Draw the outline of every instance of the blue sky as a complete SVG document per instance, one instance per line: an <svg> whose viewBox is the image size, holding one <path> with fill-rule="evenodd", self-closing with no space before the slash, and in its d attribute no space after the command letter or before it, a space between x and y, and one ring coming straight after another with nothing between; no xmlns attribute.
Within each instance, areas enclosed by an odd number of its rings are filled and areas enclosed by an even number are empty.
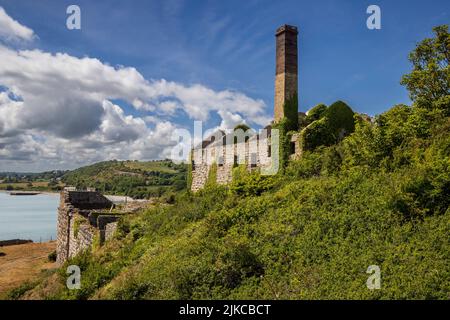
<svg viewBox="0 0 450 320"><path fill-rule="evenodd" d="M284 1L111 1L44 1L34 2L17 0L13 1L0 0L0 4L8 13L34 30L40 36L38 47L51 52L64 51L72 55L96 57L113 65L135 66L146 78L163 78L184 83L201 83L218 90L226 88L235 89L265 101L270 113L273 102L274 54L274 30L281 24L287 23L299 26L299 79L300 109L304 111L320 102L331 103L338 99L346 100L358 111L373 114L382 112L394 104L408 102L407 92L399 84L400 77L411 69L406 57L413 48L416 42L430 35L433 26L450 22L450 2L446 1ZM82 30L69 32L65 27L65 10L68 5L77 3L82 11ZM366 26L366 8L371 4L379 4L382 14L382 30L369 30Z"/></svg>
<svg viewBox="0 0 450 320"><path fill-rule="evenodd" d="M38 37L30 43L13 44L16 50L36 49L53 54L60 52L79 58L86 57L95 58L107 65L133 67L147 80L166 80L189 86L199 84L217 92L228 90L239 92L252 99L263 102L263 113L270 118L273 113L273 88L275 64L275 43L274 32L278 26L286 23L299 26L299 111L305 111L319 103L329 104L337 100L345 100L355 111L374 115L380 113L399 103L409 103L407 92L399 83L401 76L411 69L407 55L421 39L431 36L431 27L450 22L450 1L358 1L352 0L298 1L179 1L175 0L157 1L56 1L0 0L0 5L11 18L33 30ZM66 27L66 7L71 4L80 5L82 17L82 29L69 31ZM381 30L369 30L366 26L366 9L371 3L381 7ZM191 127L193 117L179 109L176 113L166 114L164 119L179 126ZM150 112L133 108L128 100L110 98L112 102L120 106L126 115L145 117ZM209 127L219 126L222 117L215 112L210 112L208 120Z"/></svg>

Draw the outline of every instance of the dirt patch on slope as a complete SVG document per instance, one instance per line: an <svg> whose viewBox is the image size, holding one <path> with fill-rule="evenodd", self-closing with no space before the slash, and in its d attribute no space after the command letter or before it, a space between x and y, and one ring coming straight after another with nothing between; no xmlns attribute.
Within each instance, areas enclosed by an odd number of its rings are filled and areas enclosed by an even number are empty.
<svg viewBox="0 0 450 320"><path fill-rule="evenodd" d="M48 261L48 255L56 249L56 241L51 242L41 243L33 243L0 247L0 252L5 254L0 256L0 297L10 290L28 281L32 281L37 280L42 273L42 270L55 269L57 264Z"/></svg>

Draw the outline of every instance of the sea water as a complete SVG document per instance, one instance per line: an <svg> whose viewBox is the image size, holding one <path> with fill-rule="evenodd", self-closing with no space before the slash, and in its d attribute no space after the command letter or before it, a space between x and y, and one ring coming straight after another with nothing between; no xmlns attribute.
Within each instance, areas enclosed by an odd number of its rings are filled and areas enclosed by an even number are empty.
<svg viewBox="0 0 450 320"><path fill-rule="evenodd" d="M0 240L19 239L33 240L34 242L56 240L57 209L59 202L59 194L53 194L23 195L18 196L10 195L6 192L0 192Z"/></svg>

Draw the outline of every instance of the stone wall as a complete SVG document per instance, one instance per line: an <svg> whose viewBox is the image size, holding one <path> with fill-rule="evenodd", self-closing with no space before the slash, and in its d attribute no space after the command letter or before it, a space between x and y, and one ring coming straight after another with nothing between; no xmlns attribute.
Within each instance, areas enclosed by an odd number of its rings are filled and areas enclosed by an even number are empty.
<svg viewBox="0 0 450 320"><path fill-rule="evenodd" d="M261 135L254 135L245 142L234 143L223 145L220 143L210 144L203 148L193 149L192 181L191 190L195 192L198 191L204 187L208 178L210 168L213 164L217 166L216 183L223 185L232 182L232 172L234 166L245 164L249 171L264 167L270 167L272 159L270 152L270 139Z"/></svg>
<svg viewBox="0 0 450 320"><path fill-rule="evenodd" d="M96 233L96 229L92 227L86 223L81 224L75 229L75 219L71 219L72 225L69 230L69 243L68 248L69 246L68 258L72 258L82 251L88 249L92 246ZM74 218L77 218L77 215L75 213Z"/></svg>
<svg viewBox="0 0 450 320"><path fill-rule="evenodd" d="M106 229L108 225L117 221L121 215L111 215L108 210L115 206L112 202L99 193L91 191L63 191L60 195L60 204L58 209L57 228L57 263L62 264L68 259L73 257L82 251L91 248L95 238L98 237L100 245L106 237ZM113 231L111 226L108 231L111 235Z"/></svg>
<svg viewBox="0 0 450 320"><path fill-rule="evenodd" d="M193 167L192 174L192 181L191 190L195 192L198 191L203 188L206 183L209 172L209 166L200 162L198 163L193 162L195 163Z"/></svg>
<svg viewBox="0 0 450 320"><path fill-rule="evenodd" d="M232 180L232 173L233 165L231 164L223 164L225 165L218 166L217 169L217 180L216 182L221 185L225 185L231 182Z"/></svg>
<svg viewBox="0 0 450 320"><path fill-rule="evenodd" d="M66 199L65 200L66 202L79 209L85 209L89 210L96 209L109 209L114 204L100 193L93 191L67 191L65 194Z"/></svg>
<svg viewBox="0 0 450 320"><path fill-rule="evenodd" d="M68 193L63 191L60 195L60 204L58 209L57 224L57 246L56 250L57 254L57 263L61 264L65 262L69 256L70 222L72 217L74 213L74 208L69 202Z"/></svg>
<svg viewBox="0 0 450 320"><path fill-rule="evenodd" d="M290 159L292 160L296 160L301 158L302 154L301 138L299 133L295 133L297 134L293 134L291 138L291 143L295 144L294 145L294 153L290 155Z"/></svg>

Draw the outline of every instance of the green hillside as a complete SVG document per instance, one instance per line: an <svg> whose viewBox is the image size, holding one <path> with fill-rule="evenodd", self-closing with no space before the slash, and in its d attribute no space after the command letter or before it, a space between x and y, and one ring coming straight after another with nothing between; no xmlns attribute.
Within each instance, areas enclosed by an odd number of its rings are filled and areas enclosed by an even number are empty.
<svg viewBox="0 0 450 320"><path fill-rule="evenodd" d="M126 195L136 198L144 198L160 196L168 192L185 189L186 183L186 166L182 164L178 165L169 160L140 162L136 161L121 161L113 160L98 163L80 168L67 173L62 177L62 181L67 185L74 186L79 188L94 187L102 192L111 194Z"/></svg>
<svg viewBox="0 0 450 320"><path fill-rule="evenodd" d="M227 187L208 184L207 188L195 194L179 193L173 205L158 205L138 214L121 219L115 238L100 248L95 248L72 259L57 272L36 284L17 289L9 295L14 298L79 299L450 299L450 71L449 66L450 38L446 26L435 28L436 37L422 42L411 55L413 70L401 80L411 92L412 106L397 105L370 121L356 113L354 131L333 145L321 145L304 152L300 160L288 162L282 172L273 176L261 176L257 172L249 173L238 167L233 172L233 183ZM66 290L66 265L78 265L81 269L81 290ZM368 266L379 266L381 273L381 289L369 290L366 285Z"/></svg>

